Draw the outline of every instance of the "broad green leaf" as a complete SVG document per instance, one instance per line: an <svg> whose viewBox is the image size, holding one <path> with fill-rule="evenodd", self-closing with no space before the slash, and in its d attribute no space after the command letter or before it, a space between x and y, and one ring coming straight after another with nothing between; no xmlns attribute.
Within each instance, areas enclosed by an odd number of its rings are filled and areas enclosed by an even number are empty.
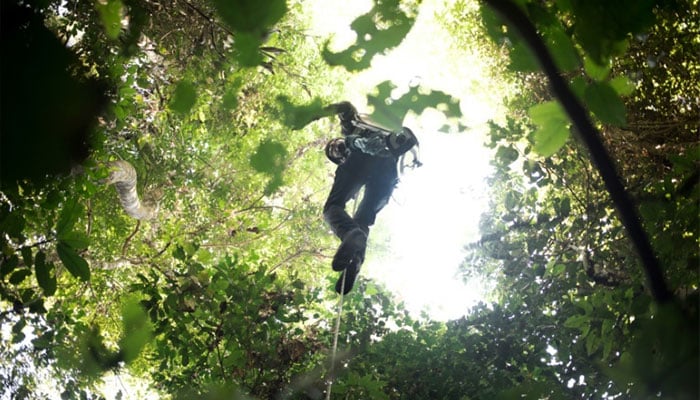
<svg viewBox="0 0 700 400"><path fill-rule="evenodd" d="M182 246L178 245L177 245L175 249L174 251L173 249L173 257L179 260L184 261L187 257L184 250Z"/></svg>
<svg viewBox="0 0 700 400"><path fill-rule="evenodd" d="M46 296L51 296L55 293L57 286L54 263L49 262L48 264L46 261L45 253L41 251L36 254L35 272L37 281Z"/></svg>
<svg viewBox="0 0 700 400"><path fill-rule="evenodd" d="M519 156L518 151L511 145L507 146L499 146L496 152L495 157L497 161L498 159L499 164L505 165L509 165L516 160Z"/></svg>
<svg viewBox="0 0 700 400"><path fill-rule="evenodd" d="M0 277L4 277L14 270L19 264L19 258L15 253L9 257L5 259L3 257L0 267Z"/></svg>
<svg viewBox="0 0 700 400"><path fill-rule="evenodd" d="M509 210L515 209L519 206L521 198L522 198L522 194L516 191L511 190L506 193L504 203L505 207Z"/></svg>
<svg viewBox="0 0 700 400"><path fill-rule="evenodd" d="M89 244L89 238L83 233L74 231L70 231L63 234L58 235L58 239L63 242L67 244L71 247L77 250L81 250L87 248Z"/></svg>
<svg viewBox="0 0 700 400"><path fill-rule="evenodd" d="M519 41L512 46L510 53L510 59L509 70L520 72L532 72L539 71L540 66L536 58L526 43Z"/></svg>
<svg viewBox="0 0 700 400"><path fill-rule="evenodd" d="M580 65L580 60L578 52L574 46L570 36L566 34L566 33L561 26L557 26L548 30L544 38L558 68L563 71L571 71L577 69Z"/></svg>
<svg viewBox="0 0 700 400"><path fill-rule="evenodd" d="M632 94L636 90L636 85L628 78L624 76L618 76L609 81L610 86L614 89L617 94L621 96L627 96Z"/></svg>
<svg viewBox="0 0 700 400"><path fill-rule="evenodd" d="M569 216L571 209L571 201L569 197L566 197L562 199L558 205L558 212L561 217L565 217Z"/></svg>
<svg viewBox="0 0 700 400"><path fill-rule="evenodd" d="M123 332L119 347L123 356L124 361L128 364L135 360L138 356L143 348L149 343L152 337L152 329L149 318L147 314L136 297L131 297L123 304L122 311L122 316Z"/></svg>
<svg viewBox="0 0 700 400"><path fill-rule="evenodd" d="M197 96L196 90L194 84L188 81L180 81L175 88L170 104L170 108L174 111L180 114L185 114L190 111L196 102Z"/></svg>
<svg viewBox="0 0 700 400"><path fill-rule="evenodd" d="M21 268L12 273L12 274L9 279L9 282L14 285L16 285L22 282L30 275L31 275L31 270L27 268Z"/></svg>
<svg viewBox="0 0 700 400"><path fill-rule="evenodd" d="M234 42L234 47L236 51L236 58L241 65L245 67L254 67L260 65L263 61L263 56L259 49L262 44L262 41L259 35L243 32L237 34L236 39Z"/></svg>
<svg viewBox="0 0 700 400"><path fill-rule="evenodd" d="M589 323L590 319L589 317L585 315L578 314L570 317L564 322L564 326L569 328L582 329L583 326Z"/></svg>
<svg viewBox="0 0 700 400"><path fill-rule="evenodd" d="M31 267L33 264L33 258L32 249L29 247L23 247L21 250L22 258L26 267Z"/></svg>
<svg viewBox="0 0 700 400"><path fill-rule="evenodd" d="M265 189L265 194L271 194L283 184L282 175L287 163L287 150L282 144L274 141L266 140L260 144L255 152L250 158L250 164L256 171L264 173L272 177Z"/></svg>
<svg viewBox="0 0 700 400"><path fill-rule="evenodd" d="M585 344L587 355L590 356L595 353L599 349L601 344L601 340L599 336L593 332L587 336Z"/></svg>
<svg viewBox="0 0 700 400"><path fill-rule="evenodd" d="M235 109L238 105L238 91L236 90L229 90L224 94L223 99L223 107L229 110L231 110Z"/></svg>
<svg viewBox="0 0 700 400"><path fill-rule="evenodd" d="M108 37L112 39L116 39L119 37L121 30L121 23L122 19L123 5L121 0L103 0L96 2L96 8L100 16L101 21L105 29L105 32Z"/></svg>
<svg viewBox="0 0 700 400"><path fill-rule="evenodd" d="M626 112L624 104L613 88L607 83L593 82L586 90L584 97L586 103L591 110L601 122L608 124L619 126L626 126Z"/></svg>
<svg viewBox="0 0 700 400"><path fill-rule="evenodd" d="M64 265L72 275L84 281L89 281L90 277L90 270L87 261L78 254L75 249L74 249L64 242L58 241L57 248L58 255Z"/></svg>
<svg viewBox="0 0 700 400"><path fill-rule="evenodd" d="M12 212L7 215L0 223L0 232L5 232L10 236L14 238L20 238L24 229L25 225L25 221L22 215L16 212Z"/></svg>
<svg viewBox="0 0 700 400"><path fill-rule="evenodd" d="M287 11L286 0L213 0L213 3L219 15L227 25L231 27L233 31L259 35L261 39L266 33L268 29L279 21L284 16Z"/></svg>
<svg viewBox="0 0 700 400"><path fill-rule="evenodd" d="M322 116L332 115L332 111L324 110L321 99L317 97L311 103L304 105L293 105L288 96L281 95L276 99L282 108L283 118L283 123L294 130L299 130Z"/></svg>
<svg viewBox="0 0 700 400"><path fill-rule="evenodd" d="M420 116L428 107L441 111L446 118L456 120L462 116L459 100L445 92L437 90L432 90L418 86L409 88L407 92L397 99L392 98L392 92L398 87L388 80L377 85L374 92L367 95L367 103L374 108L368 119L391 130L400 128L406 116L410 111ZM420 132L416 133L420 140Z"/></svg>
<svg viewBox="0 0 700 400"><path fill-rule="evenodd" d="M610 73L611 69L610 68L609 62L604 65L600 65L589 57L584 57L584 69L587 75L591 78L597 81L602 81L606 79Z"/></svg>
<svg viewBox="0 0 700 400"><path fill-rule="evenodd" d="M550 101L532 106L529 110L529 114L532 122L538 126L533 137L533 146L535 151L539 154L545 157L549 157L561 148L565 144L569 137L569 121L560 105L554 101Z"/></svg>
<svg viewBox="0 0 700 400"><path fill-rule="evenodd" d="M570 87L573 92L579 99L583 99L584 94L586 89L588 85L587 79L582 76L575 76L570 82Z"/></svg>
<svg viewBox="0 0 700 400"><path fill-rule="evenodd" d="M407 16L397 0L388 0L390 1L375 2L374 6L369 12L358 17L351 23L351 27L356 33L356 42L343 51L337 52L330 51L328 41L322 51L323 58L330 65L342 65L349 71L359 71L370 67L372 59L377 55L385 53L386 51L399 45L412 27L415 19ZM381 29L375 21L382 21Z"/></svg>
<svg viewBox="0 0 700 400"><path fill-rule="evenodd" d="M56 227L56 232L57 236L61 237L60 236L68 233L72 229L76 222L82 212L82 207L75 199L71 199L66 202L63 206Z"/></svg>
<svg viewBox="0 0 700 400"><path fill-rule="evenodd" d="M251 166L257 171L269 174L279 174L284 170L286 162L287 152L286 148L280 143L269 140L265 140L259 145L255 153L251 156L250 161Z"/></svg>

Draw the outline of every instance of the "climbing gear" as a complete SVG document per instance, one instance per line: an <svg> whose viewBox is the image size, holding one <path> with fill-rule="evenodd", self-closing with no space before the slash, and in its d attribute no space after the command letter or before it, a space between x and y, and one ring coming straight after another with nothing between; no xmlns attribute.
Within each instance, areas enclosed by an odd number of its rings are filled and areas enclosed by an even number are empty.
<svg viewBox="0 0 700 400"><path fill-rule="evenodd" d="M396 132L377 126L369 124L356 118L351 121L354 127L360 131L359 134L366 137L374 134L379 135L385 138L386 146L393 156L399 157L413 148L419 146L419 142L412 130L406 127L402 127L400 131Z"/></svg>
<svg viewBox="0 0 700 400"><path fill-rule="evenodd" d="M342 312L345 288L345 275L344 273L340 275L342 279L340 291L339 290L340 296L338 303L338 308L336 321L334 331L332 351L331 362L329 370L327 379L326 400L330 400L331 396L331 390L334 377L334 372L336 360L339 331Z"/></svg>

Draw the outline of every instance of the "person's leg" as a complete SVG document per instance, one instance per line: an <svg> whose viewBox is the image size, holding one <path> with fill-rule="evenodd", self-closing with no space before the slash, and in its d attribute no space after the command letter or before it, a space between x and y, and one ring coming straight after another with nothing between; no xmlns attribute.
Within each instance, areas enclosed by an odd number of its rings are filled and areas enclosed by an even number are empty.
<svg viewBox="0 0 700 400"><path fill-rule="evenodd" d="M365 166L366 161L362 154L351 153L347 160L336 169L334 182L326 202L323 209L324 220L326 221L338 238L342 239L351 231L357 228L357 224L345 210L346 203L359 192L366 179L367 170Z"/></svg>
<svg viewBox="0 0 700 400"><path fill-rule="evenodd" d="M396 166L397 161L393 158L376 158L372 171L366 183L363 198L353 218L359 227L361 227L368 235L370 226L374 224L377 215L388 203L395 187L398 182L398 176Z"/></svg>
<svg viewBox="0 0 700 400"><path fill-rule="evenodd" d="M334 262L341 257L350 261L344 264L345 268L335 285L336 292L346 294L352 289L361 266L364 261L367 237L369 232L369 226L373 225L377 214L388 202L398 181L396 162L393 158L374 158L371 164L372 170L366 184L363 198L353 218L359 228L347 234L348 238L344 240L334 258ZM345 246L346 241L350 242L352 238L352 242Z"/></svg>

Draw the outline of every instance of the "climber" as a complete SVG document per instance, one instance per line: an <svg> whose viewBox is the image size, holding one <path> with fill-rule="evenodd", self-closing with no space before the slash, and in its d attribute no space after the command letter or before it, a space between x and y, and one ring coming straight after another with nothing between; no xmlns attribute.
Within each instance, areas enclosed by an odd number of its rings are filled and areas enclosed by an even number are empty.
<svg viewBox="0 0 700 400"><path fill-rule="evenodd" d="M347 101L327 106L339 116L343 137L330 140L325 147L326 156L338 166L335 173L334 183L323 209L324 218L341 242L332 262L333 271L343 271L335 286L336 292L346 294L351 290L364 259L369 229L374 222L377 214L388 202L398 181L397 163L400 157L419 143L412 131L405 127L398 132L393 132L367 123L361 120L354 106ZM364 185L364 195L352 218L345 210L346 202L355 197Z"/></svg>

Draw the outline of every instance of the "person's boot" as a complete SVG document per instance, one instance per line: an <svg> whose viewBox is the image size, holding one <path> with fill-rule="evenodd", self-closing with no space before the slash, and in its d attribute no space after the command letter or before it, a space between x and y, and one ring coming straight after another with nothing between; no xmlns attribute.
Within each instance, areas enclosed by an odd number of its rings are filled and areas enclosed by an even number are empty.
<svg viewBox="0 0 700 400"><path fill-rule="evenodd" d="M357 270L364 260L367 238L367 233L359 228L355 228L346 234L334 256L332 263L333 270L338 271L343 271L351 266L355 266Z"/></svg>
<svg viewBox="0 0 700 400"><path fill-rule="evenodd" d="M359 263L350 265L346 269L341 272L340 276L335 286L335 291L340 294L344 295L348 293L352 290L361 266L361 262Z"/></svg>

